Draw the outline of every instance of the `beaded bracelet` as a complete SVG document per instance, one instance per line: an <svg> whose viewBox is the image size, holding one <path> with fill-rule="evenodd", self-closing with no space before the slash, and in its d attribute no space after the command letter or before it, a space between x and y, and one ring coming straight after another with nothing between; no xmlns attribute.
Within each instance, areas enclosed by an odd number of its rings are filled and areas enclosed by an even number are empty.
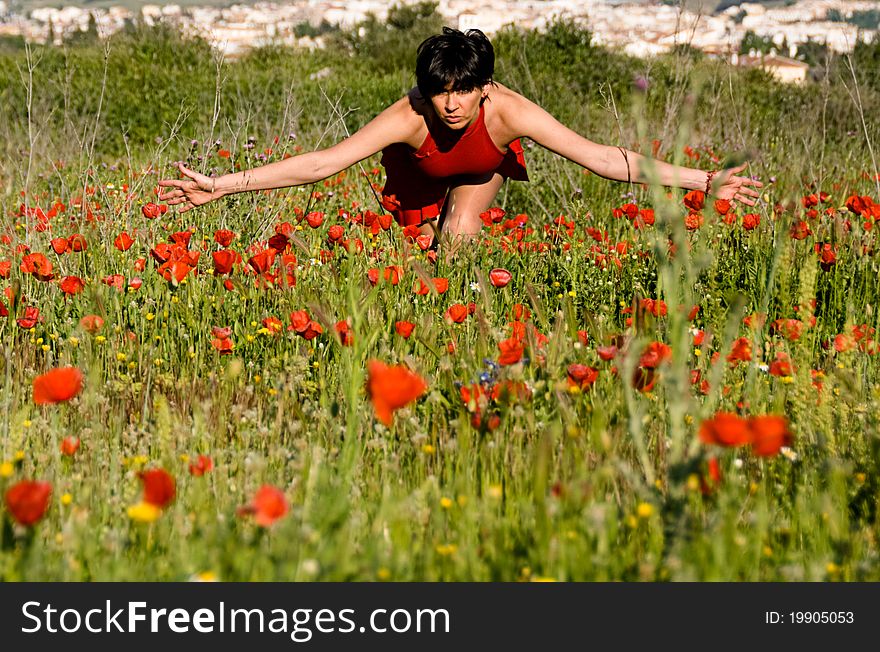
<svg viewBox="0 0 880 652"><path fill-rule="evenodd" d="M717 173L716 169L711 171L707 172L705 195L708 196L710 195L711 183L713 178Z"/></svg>
<svg viewBox="0 0 880 652"><path fill-rule="evenodd" d="M216 177L212 177L212 184L210 193L213 195L215 191L216 183Z"/></svg>

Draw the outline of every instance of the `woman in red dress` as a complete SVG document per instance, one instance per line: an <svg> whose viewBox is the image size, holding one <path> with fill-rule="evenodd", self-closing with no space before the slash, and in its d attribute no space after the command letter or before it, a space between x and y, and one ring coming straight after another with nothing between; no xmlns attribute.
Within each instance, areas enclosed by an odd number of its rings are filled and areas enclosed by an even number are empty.
<svg viewBox="0 0 880 652"><path fill-rule="evenodd" d="M186 211L229 194L309 184L331 176L380 151L387 180L382 193L382 204L402 226L416 225L425 233L433 232L435 226L457 243L478 233L482 224L478 215L489 208L506 178L528 181L520 138L527 138L605 178L620 181L648 182L643 155L622 148L594 143L561 124L540 107L519 94L493 81L494 53L491 43L480 30L458 31L445 27L442 34L430 37L418 47L416 70L417 86L350 137L333 146L233 174L212 178L179 165L183 180L161 180L160 185L167 189L159 198ZM752 205L762 183L737 175L745 166L707 172L652 160L651 178L666 186L711 191L717 197Z"/></svg>

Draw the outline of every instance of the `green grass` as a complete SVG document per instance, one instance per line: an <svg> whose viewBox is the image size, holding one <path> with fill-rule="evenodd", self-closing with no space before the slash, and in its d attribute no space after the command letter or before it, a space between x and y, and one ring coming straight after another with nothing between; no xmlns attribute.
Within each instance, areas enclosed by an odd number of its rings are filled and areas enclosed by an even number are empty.
<svg viewBox="0 0 880 652"><path fill-rule="evenodd" d="M36 73L33 158L28 157L27 114L19 103L2 125L8 154L0 170L4 234L0 261L11 261L11 275L0 284L18 297L0 326L0 463L0 491L25 478L49 481L54 488L47 514L34 528L15 527L4 505L0 575L5 580L185 579L207 571L222 580L877 580L877 493L880 410L877 357L867 343L841 354L827 344L856 325L878 328L876 232L843 206L853 193L879 200L871 160L857 121L820 135L802 133L778 100L813 101L762 77L736 77L750 95L725 97L726 69L709 66L676 83L676 61L652 63L653 86L646 97L628 91L634 63L600 52L510 33L500 40L499 71L591 138L634 146L664 136L663 156L709 169L708 159L751 145L762 152L754 168L767 184L756 230L726 224L707 206L702 228L686 232L681 194L615 184L586 174L536 147L526 151L532 182L503 189L498 200L509 216L528 214L523 253L510 241L518 232L490 233L452 262L431 263L394 228L373 236L338 215L379 209L357 168L313 187L236 196L189 213L147 220L140 211L179 157L205 169L248 168L291 151L326 145L344 132L316 85L302 80L329 60L268 50L224 68L219 127L210 130L211 80L189 77L190 116L181 132L159 116L129 132L130 155L118 149L118 124L95 119L99 96L75 94L47 121L49 99L65 96L62 61L46 53ZM248 258L284 221L296 226L290 253L297 258L295 287L260 287L242 265L232 273L232 291L210 272L216 228L237 233L230 247ZM719 411L785 415L795 438L790 450L768 458L699 442L699 425ZM162 63L112 71L100 115L126 116L140 88L167 88L167 96L146 112L178 111L174 83L210 59L196 44L176 49L177 69ZM365 389L368 360L407 364L429 383L425 396L397 413L390 429L378 423ZM402 73L372 74L364 61L326 84L327 95L359 110L345 117L350 130L410 82ZM160 277L149 250L182 230L192 230L191 251L202 251L197 274L174 286ZM158 466L176 477L177 496L153 524L133 521L126 511L141 500L140 471ZM71 364L85 373L84 391L69 403L37 407L30 388L38 373ZM495 366L516 302L531 310L530 324L549 339L543 347L530 329L523 363ZM22 243L50 258L57 276L79 275L87 288L73 298L19 270ZM481 381L526 383L531 397L482 405L479 427L459 387ZM237 512L264 483L282 489L291 509L267 530ZM642 393L629 382L644 346L655 340L673 347L652 391ZM606 77L620 113L619 127L585 73L566 89L554 55ZM294 332L267 333L261 321L307 308L325 333L308 342ZM656 225L641 230L611 212L628 201L656 209ZM65 205L44 232L18 211L25 189L30 206ZM590 390L572 391L565 372L574 362L600 369ZM328 245L328 228L336 223L364 242L366 254ZM411 287L423 275L449 278L447 294L416 296ZM754 361L733 366L724 360L735 337L751 339ZM821 189L835 214L808 217L800 198ZM368 269L403 264L401 284L369 284ZM56 255L50 239L83 233L88 251ZM776 319L811 320L797 341L769 328ZM644 297L667 302L667 316L623 312ZM602 362L596 349L620 334L628 341L623 356ZM794 372L782 378L761 371L780 351L789 354ZM476 312L460 325L442 319L450 304L474 302ZM837 263L824 271L812 246L825 241L837 246ZM141 288L119 291L100 282L112 273L143 280ZM232 355L218 354L210 327L231 327ZM211 455L215 469L199 478L187 466L199 454ZM355 343L342 347L332 327L350 318ZM514 275L505 289L488 284L488 272L500 266ZM297 220L297 212L322 211L326 221L316 230ZM79 319L94 313L105 319L101 333L86 333ZM72 434L83 442L73 458L60 454L61 439ZM44 319L28 330L15 323L29 305ZM788 230L800 218L810 223L811 237L794 241ZM708 459L717 458L723 479L716 486L706 479ZM397 319L417 324L410 340L394 333ZM123 254L112 243L124 229L136 242ZM750 330L741 319L766 312L766 327ZM694 369L710 382L707 395L690 382ZM94 66L95 51L73 51L67 55ZM149 58L149 43L119 47ZM705 345L693 347L691 328L706 331ZM559 214L574 223L572 234L552 222ZM232 152L232 159L218 158L213 139ZM587 228L609 232L603 244L588 234ZM685 144L701 154L698 162L684 157ZM684 315L696 303L701 309L693 324ZM93 219L76 202L83 195Z"/></svg>

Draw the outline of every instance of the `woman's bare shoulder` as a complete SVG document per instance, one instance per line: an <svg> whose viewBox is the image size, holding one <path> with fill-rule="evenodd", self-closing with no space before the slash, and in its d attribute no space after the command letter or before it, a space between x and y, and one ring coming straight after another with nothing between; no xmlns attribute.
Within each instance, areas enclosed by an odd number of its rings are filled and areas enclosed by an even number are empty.
<svg viewBox="0 0 880 652"><path fill-rule="evenodd" d="M514 133L517 129L517 119L525 104L528 100L515 91L496 82L489 92L488 98L493 114L492 121L503 127L506 136L510 136L512 140L522 134Z"/></svg>
<svg viewBox="0 0 880 652"><path fill-rule="evenodd" d="M383 113L392 118L396 124L396 132L405 135L403 142L416 141L423 137L426 129L425 112L425 103L415 89L388 107Z"/></svg>
<svg viewBox="0 0 880 652"><path fill-rule="evenodd" d="M495 82L489 92L489 97L499 110L514 108L525 99L521 94L497 82Z"/></svg>

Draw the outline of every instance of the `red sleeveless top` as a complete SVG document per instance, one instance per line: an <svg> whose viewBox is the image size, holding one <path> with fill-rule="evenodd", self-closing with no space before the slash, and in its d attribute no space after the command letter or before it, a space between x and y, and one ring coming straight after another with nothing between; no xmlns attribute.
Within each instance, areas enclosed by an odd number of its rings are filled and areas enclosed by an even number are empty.
<svg viewBox="0 0 880 652"><path fill-rule="evenodd" d="M438 144L429 132L421 146L416 151L404 143L395 143L383 149L381 163L386 169L386 183L382 193L382 206L392 214L402 227L439 217L450 186L466 183L470 179L494 172L515 180L528 181L522 147L518 139L511 142L506 153L502 153L491 139L484 121L484 108L481 104L478 117L452 145Z"/></svg>

